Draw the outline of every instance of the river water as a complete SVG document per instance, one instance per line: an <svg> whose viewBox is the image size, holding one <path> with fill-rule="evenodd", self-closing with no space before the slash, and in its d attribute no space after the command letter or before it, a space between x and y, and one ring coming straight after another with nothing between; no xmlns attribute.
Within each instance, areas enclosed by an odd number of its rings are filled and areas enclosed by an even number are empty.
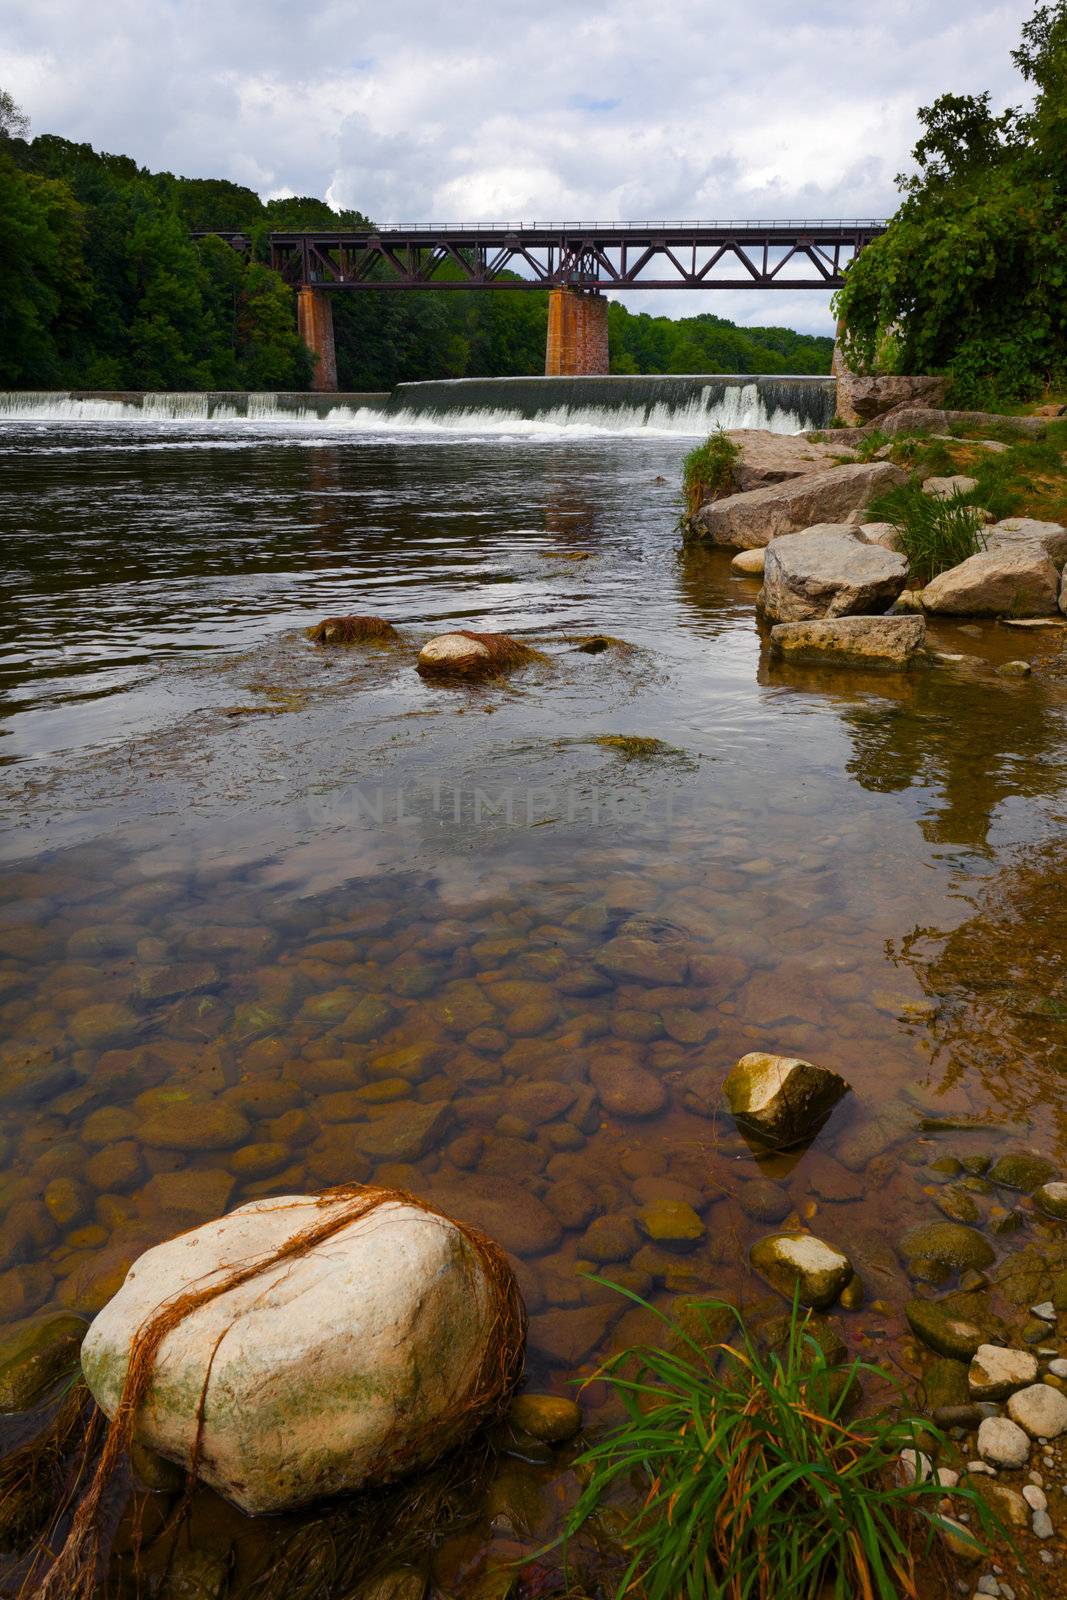
<svg viewBox="0 0 1067 1600"><path fill-rule="evenodd" d="M686 431L581 421L404 427L272 422L10 418L0 432L0 1201L5 1217L0 1321L59 1306L91 1314L117 1289L132 1258L149 1245L252 1197L371 1179L413 1189L493 1232L515 1256L531 1314L530 1379L561 1393L600 1356L649 1333L647 1315L580 1274L593 1267L667 1308L678 1293L717 1292L765 1305L745 1254L773 1218L799 1220L847 1250L868 1285L868 1305L840 1318L851 1349L910 1365L899 1312L909 1289L892 1245L902 1230L934 1216L929 1163L948 1149L937 1118L978 1120L951 1135L953 1152L1011 1139L1063 1154L1062 873L1067 699L1057 629L944 628L934 642L958 663L894 678L771 667L754 623L755 584L731 575L727 555L682 547L676 529ZM717 1084L739 1055L755 1048L807 1055L841 1072L854 1089L809 1151L760 1164L718 1111ZM574 1483L552 1467L512 1461L471 1499L435 1558L436 1593L477 1593L493 1560L530 1551L553 1530ZM488 688L429 685L413 669L420 640L455 626L507 631L539 647L541 662ZM249 1525L208 1494L198 1496L199 1539L234 1556L233 1594L295 1524ZM397 648L321 651L301 631L324 614L375 611L402 630ZM685 1252L649 1245L639 1213L658 1198L689 1201L707 1233ZM1038 664L1032 680L997 678L995 664L1023 654ZM606 734L660 740L650 755L596 742ZM625 641L591 655L575 645L594 633ZM594 1387L585 1408L594 1422L606 1397Z"/></svg>

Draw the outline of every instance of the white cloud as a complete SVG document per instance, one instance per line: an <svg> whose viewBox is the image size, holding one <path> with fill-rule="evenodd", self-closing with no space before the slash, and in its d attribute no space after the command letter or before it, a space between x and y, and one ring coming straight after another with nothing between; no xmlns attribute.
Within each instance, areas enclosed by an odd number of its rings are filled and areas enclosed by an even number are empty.
<svg viewBox="0 0 1067 1600"><path fill-rule="evenodd" d="M639 0L603 0L594 14L554 0L533 8L508 0L500 3L344 0L301 11L275 0L113 0L105 15L74 0L7 0L0 80L23 103L35 126L192 176L226 176L267 193L317 194L387 221L763 216L874 216L895 205L894 175L905 166L916 134L915 108L945 91L991 90L1000 104L1024 98L1009 58L1031 0L888 1L861 11L852 0L816 0L801 11L790 1L677 0L656 9ZM630 296L633 307L677 316L706 308L747 323L774 322L829 329L826 295L680 292Z"/></svg>

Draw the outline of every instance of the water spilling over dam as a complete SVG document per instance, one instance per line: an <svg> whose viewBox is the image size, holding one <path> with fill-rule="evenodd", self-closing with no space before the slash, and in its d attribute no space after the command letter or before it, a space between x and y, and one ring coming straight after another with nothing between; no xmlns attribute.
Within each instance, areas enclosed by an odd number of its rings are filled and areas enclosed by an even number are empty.
<svg viewBox="0 0 1067 1600"><path fill-rule="evenodd" d="M16 422L179 422L187 424L244 421L259 426L310 427L367 434L418 432L550 435L561 432L629 434L642 432L700 438L717 428L760 427L784 434L828 426L834 411L834 380L819 376L626 376L600 377L457 379L401 384L390 393L342 393L323 395L293 392L248 393L210 392L10 391L0 393L0 419Z"/></svg>

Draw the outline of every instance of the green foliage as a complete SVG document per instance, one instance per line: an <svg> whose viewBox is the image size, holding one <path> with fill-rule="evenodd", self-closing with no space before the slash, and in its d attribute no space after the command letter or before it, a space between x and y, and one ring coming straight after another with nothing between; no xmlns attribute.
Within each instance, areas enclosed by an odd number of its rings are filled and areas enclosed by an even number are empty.
<svg viewBox="0 0 1067 1600"><path fill-rule="evenodd" d="M136 162L47 134L26 142L16 121L3 138L3 102L0 97L0 196L7 232L0 249L10 290L0 308L0 383L32 387L257 389L308 387L311 359L296 335L293 293L268 267L271 231L360 228L369 220L356 210L337 211L313 196L262 201L252 190L223 179L188 179L138 168ZM339 386L351 390L390 389L400 382L442 377L527 375L543 372L547 319L547 293L519 288L513 291L336 295L334 317ZM622 372L828 372L833 342L774 328L740 329L713 314L679 320L634 315L612 303L609 318L615 370ZM252 241L247 258L216 238L190 239L192 230L240 231Z"/></svg>
<svg viewBox="0 0 1067 1600"><path fill-rule="evenodd" d="M0 138L24 138L28 135L30 124L27 116L15 101L9 91L0 88Z"/></svg>
<svg viewBox="0 0 1067 1600"><path fill-rule="evenodd" d="M878 451L884 448L889 442L888 437L875 427L868 433L853 447L854 458L861 463L868 463L874 458Z"/></svg>
<svg viewBox="0 0 1067 1600"><path fill-rule="evenodd" d="M781 328L740 328L710 312L679 320L631 313L619 302L611 302L608 313L612 373L687 374L693 373L826 374L830 369L834 341L828 337L805 335Z"/></svg>
<svg viewBox="0 0 1067 1600"><path fill-rule="evenodd" d="M944 499L924 493L919 482L915 481L895 486L871 502L867 509L869 520L889 522L898 532L902 552L908 559L910 576L924 585L939 573L957 565L986 548L980 509L972 503L973 492L969 495L954 494Z"/></svg>
<svg viewBox="0 0 1067 1600"><path fill-rule="evenodd" d="M857 371L946 372L952 376L952 399L961 406L994 405L1030 398L1067 375L1067 2L1039 6L1025 27L1015 62L1038 90L1032 111L993 114L989 96L944 96L918 113L925 129L913 152L918 173L898 181L906 197L885 234L867 247L849 270L835 307L845 326L845 356Z"/></svg>
<svg viewBox="0 0 1067 1600"><path fill-rule="evenodd" d="M736 468L741 456L741 448L721 428L701 445L696 447L686 455L683 465L683 490L688 516L693 516L707 501L733 492L736 486Z"/></svg>
<svg viewBox="0 0 1067 1600"><path fill-rule="evenodd" d="M902 1447L915 1448L920 1423L885 1412L857 1421L846 1421L847 1403L863 1375L896 1389L887 1372L857 1360L845 1369L832 1367L795 1306L780 1348L764 1351L733 1309L710 1301L696 1310L688 1332L657 1311L669 1334L668 1348L633 1348L611 1358L595 1376L607 1382L626 1410L626 1420L583 1453L575 1466L586 1485L568 1524L571 1536L608 1506L629 1563L614 1593L651 1600L829 1600L892 1600L916 1594L916 1561L929 1565L943 1520L938 1504L945 1492L935 1481L903 1482L897 1458ZM971 1515L970 1530L952 1530L970 1543L997 1529L995 1520L975 1490L952 1490L954 1500ZM724 1313L737 1327L731 1343L718 1343ZM924 1442L944 1443L939 1433L923 1423ZM633 1507L633 1487L640 1487L640 1504Z"/></svg>

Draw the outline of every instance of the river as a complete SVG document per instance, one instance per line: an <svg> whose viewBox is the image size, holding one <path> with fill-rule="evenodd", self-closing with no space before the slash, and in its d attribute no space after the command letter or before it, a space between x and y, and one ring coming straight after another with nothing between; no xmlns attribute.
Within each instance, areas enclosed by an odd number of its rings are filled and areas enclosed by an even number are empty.
<svg viewBox="0 0 1067 1600"><path fill-rule="evenodd" d="M675 1293L719 1292L766 1303L744 1260L772 1214L797 1217L847 1249L868 1286L868 1305L842 1318L850 1348L915 1368L899 1317L908 1288L892 1244L905 1227L930 1218L940 1117L977 1120L950 1138L954 1154L1011 1136L1062 1155L1066 996L1046 952L1061 947L1066 695L1057 631L942 627L935 640L958 664L891 678L771 667L754 622L755 584L731 575L727 555L680 545L680 462L710 417L500 414L202 417L87 413L42 402L0 420L0 1205L7 1217L0 1320L55 1306L93 1313L147 1245L253 1196L373 1179L416 1190L496 1232L516 1257L531 1313L530 1380L561 1393L600 1356L648 1332L647 1314L577 1274L591 1265L667 1307ZM809 1056L839 1071L854 1089L810 1151L760 1164L719 1113L716 1085L739 1054L762 1048ZM443 1593L468 1593L491 1560L529 1550L553 1532L570 1487L555 1467L512 1461L461 1508L435 1568ZM462 689L424 682L413 669L419 641L452 626L507 631L537 646L544 659L507 681ZM242 1582L293 1529L294 1519L254 1527L207 1495L198 1496L201 1539L234 1549ZM706 1237L676 1259L642 1239L634 1218L653 1198L686 1198L706 1221ZM402 630L398 648L317 650L301 631L324 614L374 611ZM635 934L689 975L640 981L597 963L609 942ZM144 1142L143 1126L186 1101L204 1114L204 1149ZM388 1158L362 1148L383 1116L405 1123ZM1031 681L995 677L995 663L1025 653L1045 665ZM606 734L660 740L650 755L597 743ZM220 1142L212 1116L223 1106L243 1130ZM590 655L575 645L590 634L625 641ZM595 1388L585 1398L591 1423L606 1398Z"/></svg>

